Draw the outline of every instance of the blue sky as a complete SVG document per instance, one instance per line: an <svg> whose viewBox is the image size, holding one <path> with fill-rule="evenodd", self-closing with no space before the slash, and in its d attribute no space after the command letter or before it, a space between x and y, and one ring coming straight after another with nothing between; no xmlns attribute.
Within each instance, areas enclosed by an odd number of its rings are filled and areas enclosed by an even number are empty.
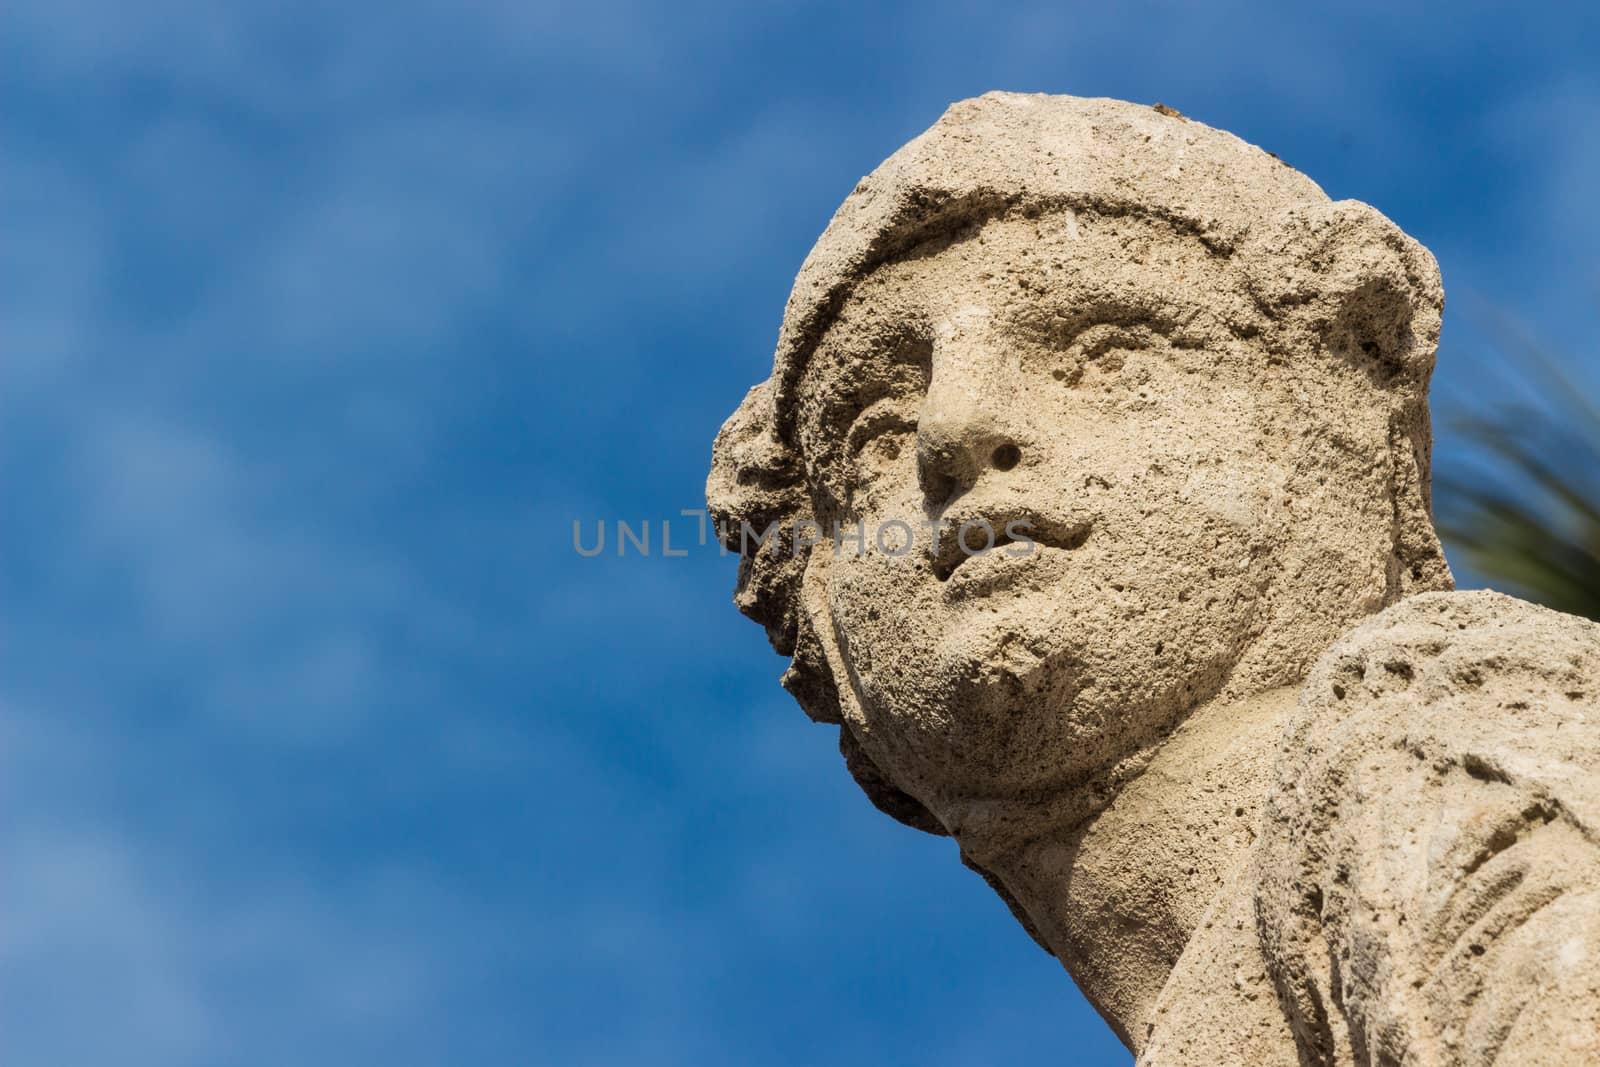
<svg viewBox="0 0 1600 1067"><path fill-rule="evenodd" d="M766 374L788 284L810 244L853 182L957 99L997 87L1159 100L1271 149L1340 196L1373 202L1438 254L1451 300L1436 396L1442 406L1484 396L1499 369L1478 320L1504 310L1561 351L1594 351L1600 36L1588 6L1394 5L1007 5L360 3L63 0L12 5L3 48L0 467L11 497L4 528L0 775L8 856L0 876L0 966L8 1061L18 1064L1127 1064L1106 1028L944 842L880 818L848 781L828 731L810 725L775 684L781 663L730 606L731 559L577 558L571 520L659 519L699 504L711 437L748 385Z"/></svg>

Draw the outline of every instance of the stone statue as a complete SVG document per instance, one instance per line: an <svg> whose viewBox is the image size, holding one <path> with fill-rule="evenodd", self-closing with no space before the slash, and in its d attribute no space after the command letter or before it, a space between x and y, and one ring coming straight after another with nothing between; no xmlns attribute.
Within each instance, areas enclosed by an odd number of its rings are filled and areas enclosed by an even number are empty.
<svg viewBox="0 0 1600 1067"><path fill-rule="evenodd" d="M743 550L736 602L792 661L782 681L813 720L837 725L845 763L876 806L913 827L950 836L1043 948L1057 957L1143 1065L1600 1064L1600 626L1491 592L1457 593L1431 522L1427 394L1444 299L1434 258L1369 205L1329 199L1313 182L1263 150L1162 108L1068 97L995 93L959 104L855 187L803 265L786 308L771 379L753 389L716 440L708 496L726 542Z"/></svg>

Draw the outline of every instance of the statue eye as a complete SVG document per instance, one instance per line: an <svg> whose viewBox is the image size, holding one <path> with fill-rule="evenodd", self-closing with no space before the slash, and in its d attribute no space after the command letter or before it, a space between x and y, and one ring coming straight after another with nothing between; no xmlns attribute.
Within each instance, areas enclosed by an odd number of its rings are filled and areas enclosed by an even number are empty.
<svg viewBox="0 0 1600 1067"><path fill-rule="evenodd" d="M1154 335L1148 327L1100 322L1069 333L1058 334L1046 348L1045 358L1049 364L1051 378L1072 385L1078 384L1086 372L1105 372L1113 374L1121 369L1126 353L1147 349L1154 341Z"/></svg>
<svg viewBox="0 0 1600 1067"><path fill-rule="evenodd" d="M860 457L891 462L899 458L906 443L914 432L914 428L899 427L876 433L863 443L856 453Z"/></svg>
<svg viewBox="0 0 1600 1067"><path fill-rule="evenodd" d="M903 404L893 401L882 401L866 409L850 428L847 438L848 452L855 458L870 453L885 459L897 459L904 440L916 432L916 420L905 413Z"/></svg>
<svg viewBox="0 0 1600 1067"><path fill-rule="evenodd" d="M1076 357L1085 363L1093 362L1119 350L1138 350L1149 346L1149 330L1141 327L1129 327L1116 324L1100 324L1081 331L1074 340L1070 350Z"/></svg>
<svg viewBox="0 0 1600 1067"><path fill-rule="evenodd" d="M903 403L883 401L867 410L850 429L846 442L849 460L845 501L850 510L869 505L881 488L900 478L900 471L908 481L914 481L916 474L903 466L903 460L915 454L916 419L907 415Z"/></svg>

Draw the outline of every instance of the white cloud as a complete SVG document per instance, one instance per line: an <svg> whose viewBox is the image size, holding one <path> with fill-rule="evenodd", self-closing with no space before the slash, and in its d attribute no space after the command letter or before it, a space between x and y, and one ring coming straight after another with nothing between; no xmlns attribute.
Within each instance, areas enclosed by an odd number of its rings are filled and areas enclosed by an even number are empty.
<svg viewBox="0 0 1600 1067"><path fill-rule="evenodd" d="M367 871L352 885L320 885L305 876L250 864L251 841L239 840L234 855L209 854L150 824L104 808L127 759L127 738L83 736L64 709L6 705L1 795L14 825L3 875L4 923L0 925L0 974L5 975L8 1056L19 1062L154 1064L274 1063L317 1042L330 1055L371 1046L380 1036L416 1027L435 998L460 979L461 949L440 940L440 929L460 920L460 906L436 884L407 872ZM209 803L203 790L191 796L195 805Z"/></svg>

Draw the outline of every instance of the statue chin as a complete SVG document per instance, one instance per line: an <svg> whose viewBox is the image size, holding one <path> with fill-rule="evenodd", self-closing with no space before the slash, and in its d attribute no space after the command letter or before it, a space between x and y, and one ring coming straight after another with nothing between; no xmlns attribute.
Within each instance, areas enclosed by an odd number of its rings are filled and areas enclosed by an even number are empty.
<svg viewBox="0 0 1600 1067"><path fill-rule="evenodd" d="M835 673L850 682L843 712L872 758L902 789L935 805L943 801L1053 796L1104 775L1121 762L1160 741L1196 707L1216 696L1248 644L1261 577L1242 567L1195 592L1193 558L1209 558L1220 539L1207 535L1203 545L1086 543L1074 552L1038 547L1033 557L1005 557L1002 552L964 562L944 581L917 562L871 554L827 560L829 615L813 622L834 634Z"/></svg>

